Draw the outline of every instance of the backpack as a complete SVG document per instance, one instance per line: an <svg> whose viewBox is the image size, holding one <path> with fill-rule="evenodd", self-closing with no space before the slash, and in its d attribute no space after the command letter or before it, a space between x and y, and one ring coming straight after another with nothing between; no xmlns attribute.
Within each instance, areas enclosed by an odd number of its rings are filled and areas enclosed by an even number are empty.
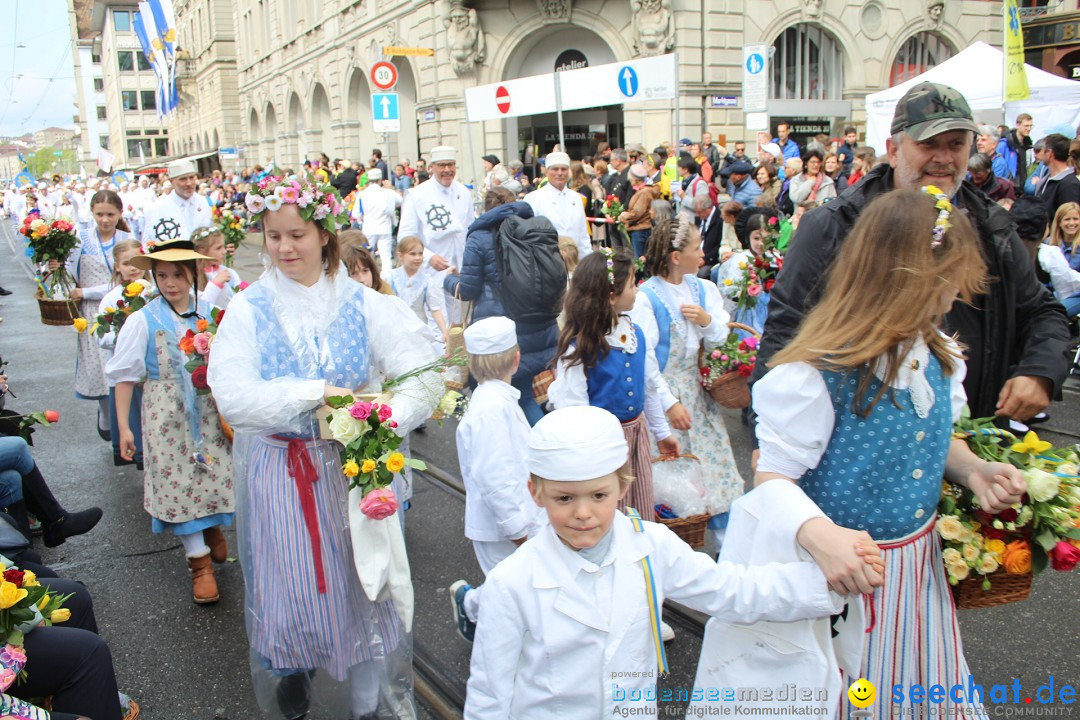
<svg viewBox="0 0 1080 720"><path fill-rule="evenodd" d="M696 182L705 182L707 185L709 197L714 207L718 204L719 194L719 190L714 182L711 182L706 180L699 175L694 181L692 181L689 189L692 197L696 195Z"/></svg>
<svg viewBox="0 0 1080 720"><path fill-rule="evenodd" d="M558 246L558 233L548 218L536 217L525 219L513 216L503 221L494 235L496 260L500 282L497 293L506 315L517 323L530 324L554 322L560 313L567 282L567 270Z"/></svg>

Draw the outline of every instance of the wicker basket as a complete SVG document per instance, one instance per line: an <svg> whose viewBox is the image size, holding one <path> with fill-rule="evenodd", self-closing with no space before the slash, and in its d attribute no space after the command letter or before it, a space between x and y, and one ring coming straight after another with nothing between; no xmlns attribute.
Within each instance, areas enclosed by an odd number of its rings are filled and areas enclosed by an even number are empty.
<svg viewBox="0 0 1080 720"><path fill-rule="evenodd" d="M74 319L80 317L81 313L77 302L72 300L56 300L45 297L40 290L35 294L38 304L42 323L51 326L71 326Z"/></svg>
<svg viewBox="0 0 1080 720"><path fill-rule="evenodd" d="M532 391L535 402L542 407L548 402L548 394L549 388L555 378L554 372L550 370L544 370L534 376L532 383Z"/></svg>
<svg viewBox="0 0 1080 720"><path fill-rule="evenodd" d="M986 608L1021 601L1028 598L1031 590L1033 576L1031 572L1020 574L1012 574L1000 569L985 577L991 582L991 588L987 592L982 589L983 576L971 575L952 588L955 602L958 609L967 609Z"/></svg>
<svg viewBox="0 0 1080 720"><path fill-rule="evenodd" d="M656 521L666 526L693 548L700 548L705 546L705 532L710 515L706 513L670 519L656 517ZM692 458L696 460L699 458L691 454L683 454L679 455L666 455L653 458L652 463L665 462L682 458Z"/></svg>
<svg viewBox="0 0 1080 720"><path fill-rule="evenodd" d="M740 375L735 370L710 379L704 386L714 400L723 407L731 409L741 409L749 407L751 400L748 379ZM740 323L730 322L727 326L732 329L739 329L750 333L754 336L760 338L760 334L751 327Z"/></svg>

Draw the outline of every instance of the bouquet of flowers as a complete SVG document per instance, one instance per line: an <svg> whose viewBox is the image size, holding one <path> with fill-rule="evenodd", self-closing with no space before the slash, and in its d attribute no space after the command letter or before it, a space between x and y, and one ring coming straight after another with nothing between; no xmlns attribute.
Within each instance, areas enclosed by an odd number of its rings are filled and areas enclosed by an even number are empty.
<svg viewBox="0 0 1080 720"><path fill-rule="evenodd" d="M180 339L178 344L180 349L189 358L185 365L186 371L190 373L193 386L197 395L205 395L210 393L210 388L207 381L208 361L211 345L225 311L220 309L215 309L211 314L211 319L200 318L196 322L196 331L189 329Z"/></svg>
<svg viewBox="0 0 1080 720"><path fill-rule="evenodd" d="M143 281L136 280L126 285L123 292L123 297L118 300L115 307L106 307L104 312L97 314L93 326L89 329L100 338L111 332L118 334L129 316L134 312L145 306L152 296L147 294L148 285Z"/></svg>
<svg viewBox="0 0 1080 720"><path fill-rule="evenodd" d="M943 558L950 585L975 585L984 593L1006 582L1015 584L1013 578L1024 581L1029 589L1031 576L1051 567L1059 571L1073 570L1080 561L1080 459L1077 447L1056 448L1030 431L1021 441L1008 432L994 427L992 418L974 420L965 416L955 425L954 437L964 438L976 455L987 461L1009 463L1022 470L1029 490L1020 503L994 515L981 508L969 489L945 482L936 528L944 543ZM1026 597L1026 588L1021 596L1005 598L1003 603Z"/></svg>
<svg viewBox="0 0 1080 720"><path fill-rule="evenodd" d="M19 232L27 238L33 261L37 265L42 265L51 260L59 261L60 267L48 275L46 297L61 300L67 299L69 291L77 285L64 265L79 241L71 223L60 219L51 222L30 214L19 228Z"/></svg>
<svg viewBox="0 0 1080 720"><path fill-rule="evenodd" d="M710 393L715 400L725 407L736 409L747 407L750 401L749 390L747 381L753 372L756 363L759 340L754 334L740 339L739 334L731 331L724 343L705 353L700 368L702 386ZM729 327L739 328L750 332L754 332L751 328L732 322Z"/></svg>
<svg viewBox="0 0 1080 720"><path fill-rule="evenodd" d="M24 635L38 625L53 625L68 621L72 613L62 606L72 595L61 596L51 593L37 581L35 574L29 570L21 570L12 565L4 569L0 583L0 661L0 692L6 691L20 677L25 677L24 667L26 662L26 656L23 649Z"/></svg>
<svg viewBox="0 0 1080 720"><path fill-rule="evenodd" d="M212 214L216 225L220 230L224 237L226 248L225 266L232 268L235 252L246 239L246 219L238 216L230 208L215 208Z"/></svg>
<svg viewBox="0 0 1080 720"><path fill-rule="evenodd" d="M602 214L610 219L628 247L631 245L626 227L618 218L625 210L624 206L615 195L609 193L606 197L601 207Z"/></svg>
<svg viewBox="0 0 1080 720"><path fill-rule="evenodd" d="M734 284L739 288L735 299L738 311L747 311L755 307L761 294L771 292L776 280L776 277L783 265L783 257L776 246L780 231L778 218L774 216L769 218L764 234L762 255L740 263L742 275Z"/></svg>
<svg viewBox="0 0 1080 720"><path fill-rule="evenodd" d="M397 500L390 486L394 475L408 466L420 470L426 469L426 464L419 460L406 458L398 449L403 441L394 431L398 424L393 419L390 405L356 399L351 396L328 397L327 403L332 409L327 419L327 425L332 439L343 445L340 454L343 475L347 478L350 489L358 489L362 492L361 511L371 519L381 519L391 516L398 508Z"/></svg>

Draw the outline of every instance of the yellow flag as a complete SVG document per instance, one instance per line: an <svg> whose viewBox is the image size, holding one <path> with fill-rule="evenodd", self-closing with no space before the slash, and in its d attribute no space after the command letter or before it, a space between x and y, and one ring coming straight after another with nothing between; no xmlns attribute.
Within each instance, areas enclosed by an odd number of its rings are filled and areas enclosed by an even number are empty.
<svg viewBox="0 0 1080 720"><path fill-rule="evenodd" d="M1030 90L1026 76L1023 38L1021 24L1016 0L1004 0L1003 7L1004 42L1005 53L1004 60L1004 102L1023 100L1030 98Z"/></svg>

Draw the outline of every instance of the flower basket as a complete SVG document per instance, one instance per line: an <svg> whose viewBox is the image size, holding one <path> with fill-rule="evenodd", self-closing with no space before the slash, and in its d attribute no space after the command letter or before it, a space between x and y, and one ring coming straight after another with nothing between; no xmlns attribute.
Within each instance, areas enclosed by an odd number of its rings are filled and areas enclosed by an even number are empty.
<svg viewBox="0 0 1080 720"><path fill-rule="evenodd" d="M693 548L705 547L705 532L710 515L706 513L700 513L676 518L666 518L656 517L656 521L666 526ZM653 458L653 464L685 460L691 460L697 463L699 458L691 454L682 454L680 455L665 455Z"/></svg>
<svg viewBox="0 0 1080 720"><path fill-rule="evenodd" d="M715 401L723 407L731 409L741 409L749 407L751 400L748 379L734 370L718 376L712 376L702 385ZM730 322L727 326L732 329L739 329L750 333L755 337L760 338L760 334L751 327L740 323Z"/></svg>
<svg viewBox="0 0 1080 720"><path fill-rule="evenodd" d="M1012 574L1000 569L985 577L992 583L989 590L983 590L983 577L972 574L952 588L957 609L974 609L991 607L1026 600L1030 594L1033 577L1033 573Z"/></svg>
<svg viewBox="0 0 1080 720"><path fill-rule="evenodd" d="M41 322L46 325L71 327L74 319L80 317L80 310L77 302L69 299L59 300L48 298L39 290L35 294L39 307Z"/></svg>

